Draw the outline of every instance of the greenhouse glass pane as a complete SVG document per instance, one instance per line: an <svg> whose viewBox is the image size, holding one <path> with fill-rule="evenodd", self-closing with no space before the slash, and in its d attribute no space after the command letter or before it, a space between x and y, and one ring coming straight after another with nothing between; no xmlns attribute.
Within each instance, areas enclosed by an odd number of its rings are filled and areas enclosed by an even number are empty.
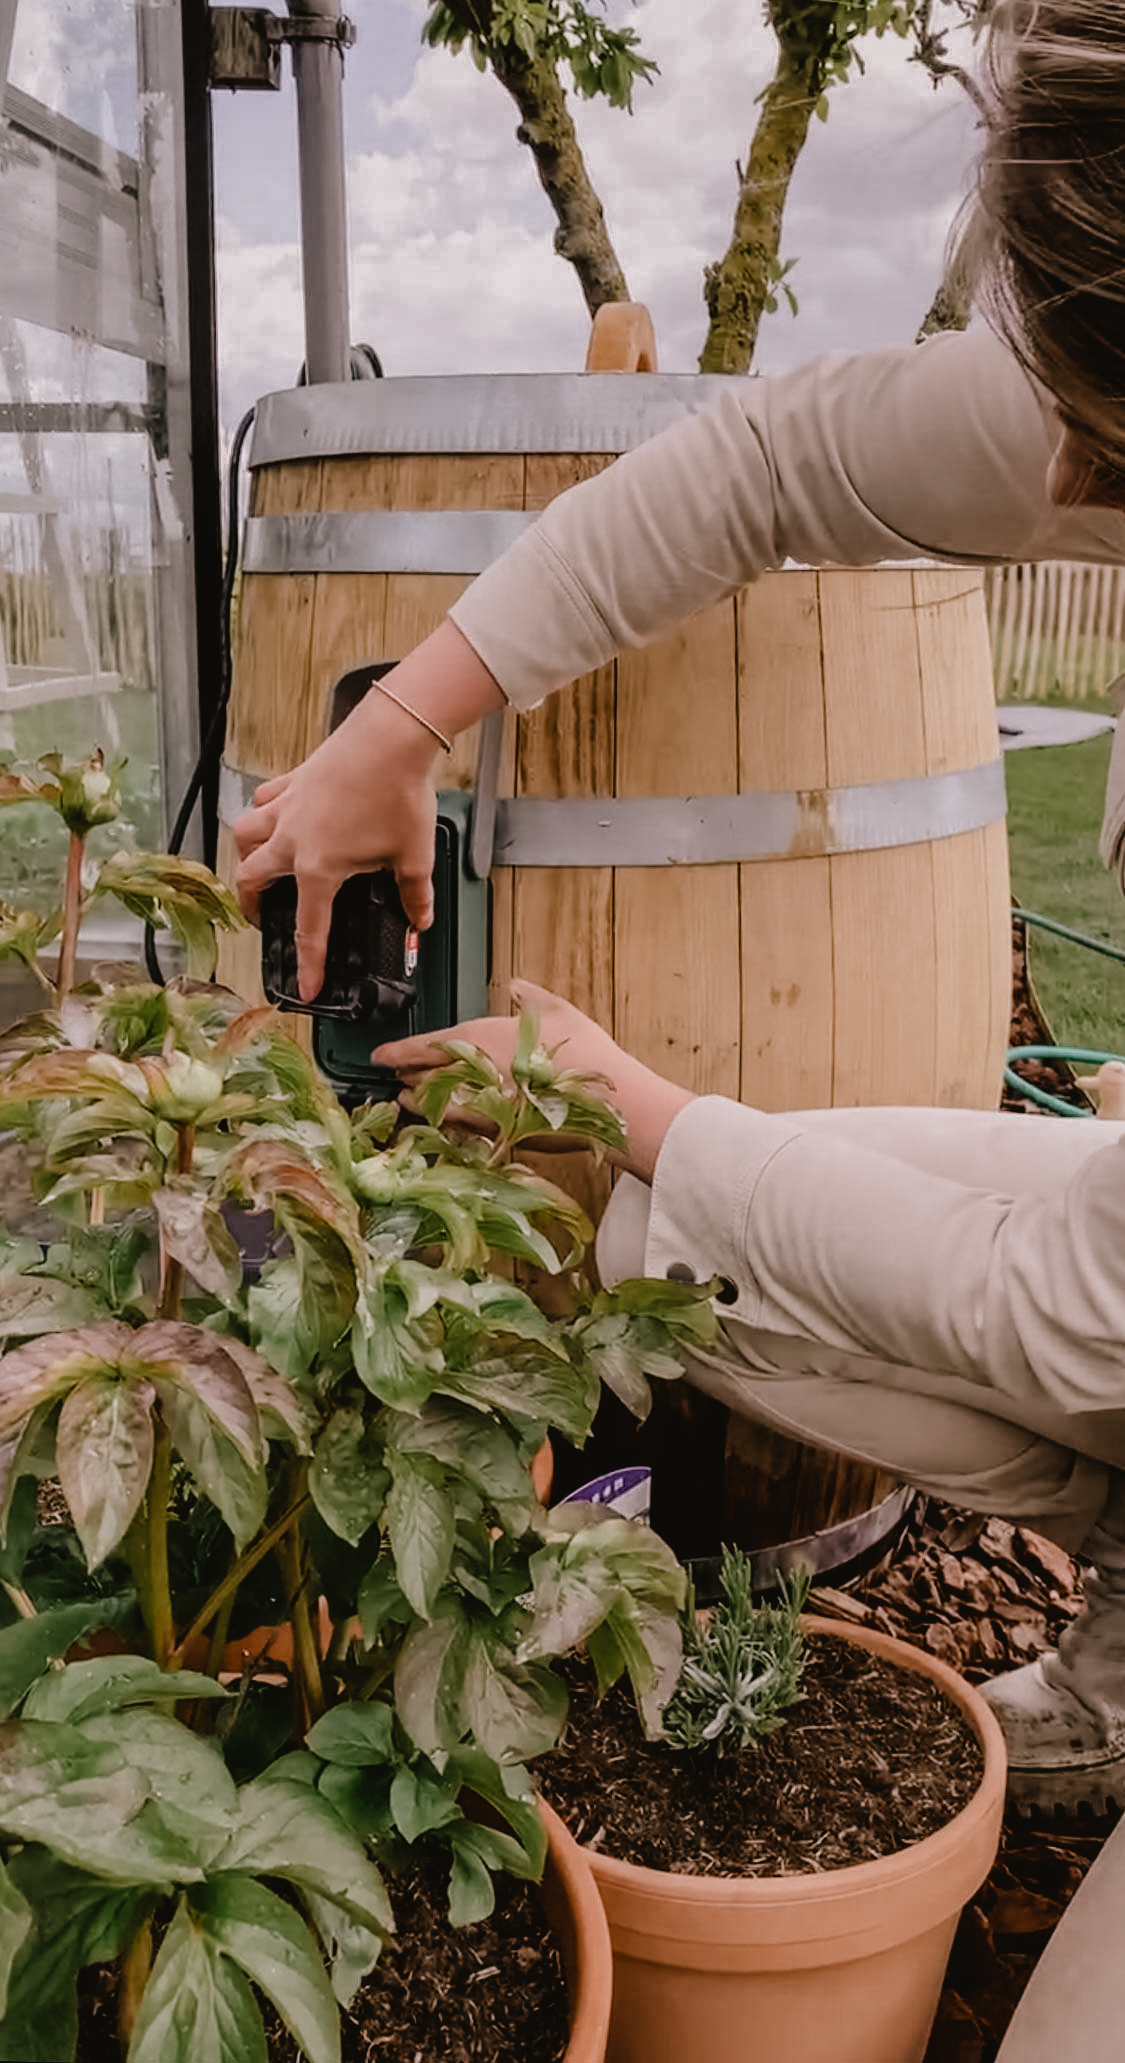
<svg viewBox="0 0 1125 2063"><path fill-rule="evenodd" d="M0 748L23 759L54 748L76 758L100 744L111 758L125 757L126 819L109 833L114 843L160 844L194 761L197 727L194 609L190 553L190 455L181 32L179 0L0 0L0 737ZM0 895L41 903L55 887L51 826L23 808L0 819Z"/></svg>

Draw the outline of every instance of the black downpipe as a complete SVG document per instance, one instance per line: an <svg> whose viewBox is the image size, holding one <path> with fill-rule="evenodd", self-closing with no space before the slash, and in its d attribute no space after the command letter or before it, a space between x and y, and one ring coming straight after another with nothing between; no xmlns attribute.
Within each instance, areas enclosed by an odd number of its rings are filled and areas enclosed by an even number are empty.
<svg viewBox="0 0 1125 2063"><path fill-rule="evenodd" d="M217 359L214 235L214 175L209 69L210 35L208 0L181 0L184 91L185 177L192 461L191 507L200 739L207 739L222 695L221 602L223 581L222 498ZM213 866L217 840L218 758L205 768L201 789L203 858Z"/></svg>

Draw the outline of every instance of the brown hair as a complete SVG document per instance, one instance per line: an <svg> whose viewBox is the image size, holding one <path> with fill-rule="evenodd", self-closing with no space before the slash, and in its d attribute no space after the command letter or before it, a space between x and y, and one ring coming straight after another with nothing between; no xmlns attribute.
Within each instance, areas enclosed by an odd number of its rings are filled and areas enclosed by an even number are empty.
<svg viewBox="0 0 1125 2063"><path fill-rule="evenodd" d="M1064 421L1112 463L1125 470L1125 0L995 0L989 16L989 107L986 142L978 170L974 240L984 237L981 307L1027 367L1054 396Z"/></svg>

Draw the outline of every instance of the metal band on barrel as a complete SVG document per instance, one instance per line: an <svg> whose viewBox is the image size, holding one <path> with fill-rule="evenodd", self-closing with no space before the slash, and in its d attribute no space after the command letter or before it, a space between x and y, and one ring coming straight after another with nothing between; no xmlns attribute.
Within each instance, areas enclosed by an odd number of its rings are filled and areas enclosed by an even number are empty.
<svg viewBox="0 0 1125 2063"><path fill-rule="evenodd" d="M629 450L685 416L707 410L739 385L730 375L610 373L419 376L310 385L269 395L257 404L249 462L251 467L323 458L378 456L620 453Z"/></svg>
<svg viewBox="0 0 1125 2063"><path fill-rule="evenodd" d="M968 769L860 786L788 792L776 791L680 798L569 799L523 798L498 801L493 865L528 867L703 865L826 856L931 842L979 829L1005 818L1006 802L1003 763L998 759Z"/></svg>
<svg viewBox="0 0 1125 2063"><path fill-rule="evenodd" d="M968 833L1003 820L1007 811L1003 765L1000 759L954 772L834 789L692 797L499 799L491 864L524 867L638 867L748 863L764 859L822 857L926 843ZM224 764L220 775L219 820L230 825L248 803L261 776L246 775Z"/></svg>
<svg viewBox="0 0 1125 2063"><path fill-rule="evenodd" d="M460 511L357 511L248 517L244 532L243 569L246 574L475 574L484 570L536 521L535 512L484 509Z"/></svg>

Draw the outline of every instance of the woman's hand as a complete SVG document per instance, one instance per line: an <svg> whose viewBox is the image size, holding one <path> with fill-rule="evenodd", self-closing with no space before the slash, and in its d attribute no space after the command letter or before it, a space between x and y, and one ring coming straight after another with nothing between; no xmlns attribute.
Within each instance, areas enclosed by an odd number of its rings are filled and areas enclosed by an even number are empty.
<svg viewBox="0 0 1125 2063"><path fill-rule="evenodd" d="M624 1052L607 1032L565 999L524 979L516 979L509 989L515 1009L531 1011L537 1019L540 1044L549 1049L559 1048L557 1059L563 1067L606 1078L605 1097L623 1117L628 1137L627 1154L613 1157L643 1180L651 1181L662 1142L673 1119L693 1098L691 1094L652 1072L634 1057ZM518 1016L491 1016L377 1047L371 1058L393 1071L408 1086L447 1058L442 1043L453 1038L480 1047L503 1076L510 1070L519 1030Z"/></svg>
<svg viewBox="0 0 1125 2063"><path fill-rule="evenodd" d="M417 929L429 928L433 915L432 877L435 815L434 769L441 749L425 726L388 697L372 690L338 728L294 771L263 784L233 830L240 861L236 885L245 914L256 922L261 891L273 880L292 873L298 882L297 950L300 994L311 1001L321 988L333 897L345 878L386 866L395 872L404 911ZM490 709L504 707L499 687L449 620L389 676L396 694L450 738Z"/></svg>

